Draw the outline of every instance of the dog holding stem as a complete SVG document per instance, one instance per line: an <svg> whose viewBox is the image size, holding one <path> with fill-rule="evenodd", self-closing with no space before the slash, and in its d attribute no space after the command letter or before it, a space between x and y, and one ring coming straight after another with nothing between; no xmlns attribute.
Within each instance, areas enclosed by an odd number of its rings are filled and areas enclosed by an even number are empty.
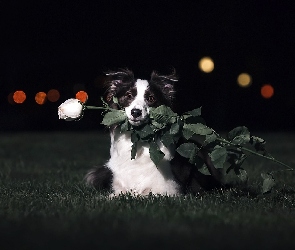
<svg viewBox="0 0 295 250"><path fill-rule="evenodd" d="M97 167L89 171L85 178L87 183L100 190L104 189L112 192L115 196L128 193L145 196L151 194L172 196L189 193L195 194L202 189L211 189L221 186L221 174L214 166L211 161L209 156L205 150L201 150L199 154L203 159L211 175L205 175L199 172L195 166L189 163L186 159L175 153L175 145L172 145L168 148L163 145L159 139L157 142L159 148L165 155L161 162L156 166L150 158L148 143L142 142L137 145L137 151L135 159L131 159L130 155L132 144L130 131L121 132L119 127L113 125L110 129L111 144L110 153L110 159L102 166ZM138 79L135 79L133 72L127 69L122 69L118 71L111 71L107 73L108 77L105 99L109 106L115 109L124 109L126 113L129 123L133 126L139 126L149 121L149 109L152 107L157 107L161 105L172 107L175 91L174 85L178 80L175 71L168 75L160 75L154 71L152 72L150 81ZM114 96L119 101L114 103Z"/></svg>

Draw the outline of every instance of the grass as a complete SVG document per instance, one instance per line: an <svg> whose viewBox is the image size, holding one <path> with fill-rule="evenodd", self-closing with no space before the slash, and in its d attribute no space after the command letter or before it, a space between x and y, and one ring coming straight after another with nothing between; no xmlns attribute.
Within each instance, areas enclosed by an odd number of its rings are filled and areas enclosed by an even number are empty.
<svg viewBox="0 0 295 250"><path fill-rule="evenodd" d="M295 245L294 231L295 227L295 172L282 171L275 174L277 185L271 194L260 195L261 176L260 172L283 168L269 161L253 157L246 160L244 167L249 175L249 183L231 189L203 192L196 196L181 196L176 198L151 196L147 198L133 198L129 196L122 196L110 201L106 195L86 186L83 181L83 177L88 169L96 164L103 163L108 156L109 139L107 135L99 132L77 133L30 133L0 134L0 249L114 249L167 249L262 249L294 249ZM295 134L288 133L256 134L267 140L267 148L277 158L294 167Z"/></svg>

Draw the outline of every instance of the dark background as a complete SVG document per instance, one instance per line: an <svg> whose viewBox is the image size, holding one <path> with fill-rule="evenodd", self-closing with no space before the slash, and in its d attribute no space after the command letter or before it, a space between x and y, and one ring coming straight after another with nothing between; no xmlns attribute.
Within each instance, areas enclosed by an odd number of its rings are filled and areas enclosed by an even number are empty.
<svg viewBox="0 0 295 250"><path fill-rule="evenodd" d="M149 79L152 69L168 75L174 66L180 78L176 88L178 92L176 105L179 112L202 106L204 117L208 125L216 130L228 130L239 125L246 125L251 130L270 131L293 130L295 124L294 69L295 14L292 1L125 1L96 1L0 1L1 35L2 44L0 50L1 73L0 78L0 131L15 130L79 130L84 131L100 128L101 116L99 111L87 111L80 122L66 122L58 119L57 110L59 104L75 95L73 88L76 84L82 84L89 95L88 104L101 106L100 97L103 92L103 72L107 70L127 67L133 70L137 78ZM43 105L36 104L34 98L38 91L46 92L53 88L59 89L61 96L56 103L47 102ZM207 74L198 70L198 62L204 56L210 56L215 62L214 72ZM8 94L20 89L26 91L27 99L23 104L10 104L7 100ZM253 80L251 87L243 89L236 84L237 76L243 72L249 73ZM263 99L260 94L260 87L267 83L271 83L276 91L272 99Z"/></svg>

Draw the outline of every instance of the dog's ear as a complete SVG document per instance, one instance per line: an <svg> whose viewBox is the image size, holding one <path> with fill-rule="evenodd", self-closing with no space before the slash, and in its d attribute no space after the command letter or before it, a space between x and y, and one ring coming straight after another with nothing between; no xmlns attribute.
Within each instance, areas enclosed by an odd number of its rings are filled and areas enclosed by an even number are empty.
<svg viewBox="0 0 295 250"><path fill-rule="evenodd" d="M114 88L118 87L123 84L128 84L134 81L134 75L132 71L126 68L127 69L120 69L117 71L109 71L105 73L108 77L107 84L110 86L108 87Z"/></svg>
<svg viewBox="0 0 295 250"><path fill-rule="evenodd" d="M123 86L126 86L134 82L134 75L132 71L126 68L127 69L120 69L117 71L109 71L105 73L107 77L106 85L107 89L105 97L105 99L108 104L112 104L114 96L115 98L119 88Z"/></svg>
<svg viewBox="0 0 295 250"><path fill-rule="evenodd" d="M152 72L151 77L151 82L158 85L161 89L164 94L169 101L173 101L171 100L173 99L175 94L174 85L178 80L178 75L177 77L176 72L174 68L172 72L170 75L160 75L155 71Z"/></svg>

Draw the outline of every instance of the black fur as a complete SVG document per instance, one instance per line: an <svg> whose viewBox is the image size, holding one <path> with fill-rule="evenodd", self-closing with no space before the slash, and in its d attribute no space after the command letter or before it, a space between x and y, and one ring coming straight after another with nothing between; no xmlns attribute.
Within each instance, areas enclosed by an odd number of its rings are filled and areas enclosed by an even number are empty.
<svg viewBox="0 0 295 250"><path fill-rule="evenodd" d="M102 167L97 167L88 172L86 176L85 177L87 183L91 185L96 189L99 190L103 190L110 191L111 189L111 185L113 177L113 175L112 171L108 168L104 166L100 166Z"/></svg>
<svg viewBox="0 0 295 250"><path fill-rule="evenodd" d="M175 155L175 156L170 163L171 163L171 169L174 176L181 187L184 194L191 193L195 194L202 190L209 190L221 187L221 183L215 178L211 175L205 175L198 171L198 169L193 165L189 163L186 159L182 157L178 154Z"/></svg>

